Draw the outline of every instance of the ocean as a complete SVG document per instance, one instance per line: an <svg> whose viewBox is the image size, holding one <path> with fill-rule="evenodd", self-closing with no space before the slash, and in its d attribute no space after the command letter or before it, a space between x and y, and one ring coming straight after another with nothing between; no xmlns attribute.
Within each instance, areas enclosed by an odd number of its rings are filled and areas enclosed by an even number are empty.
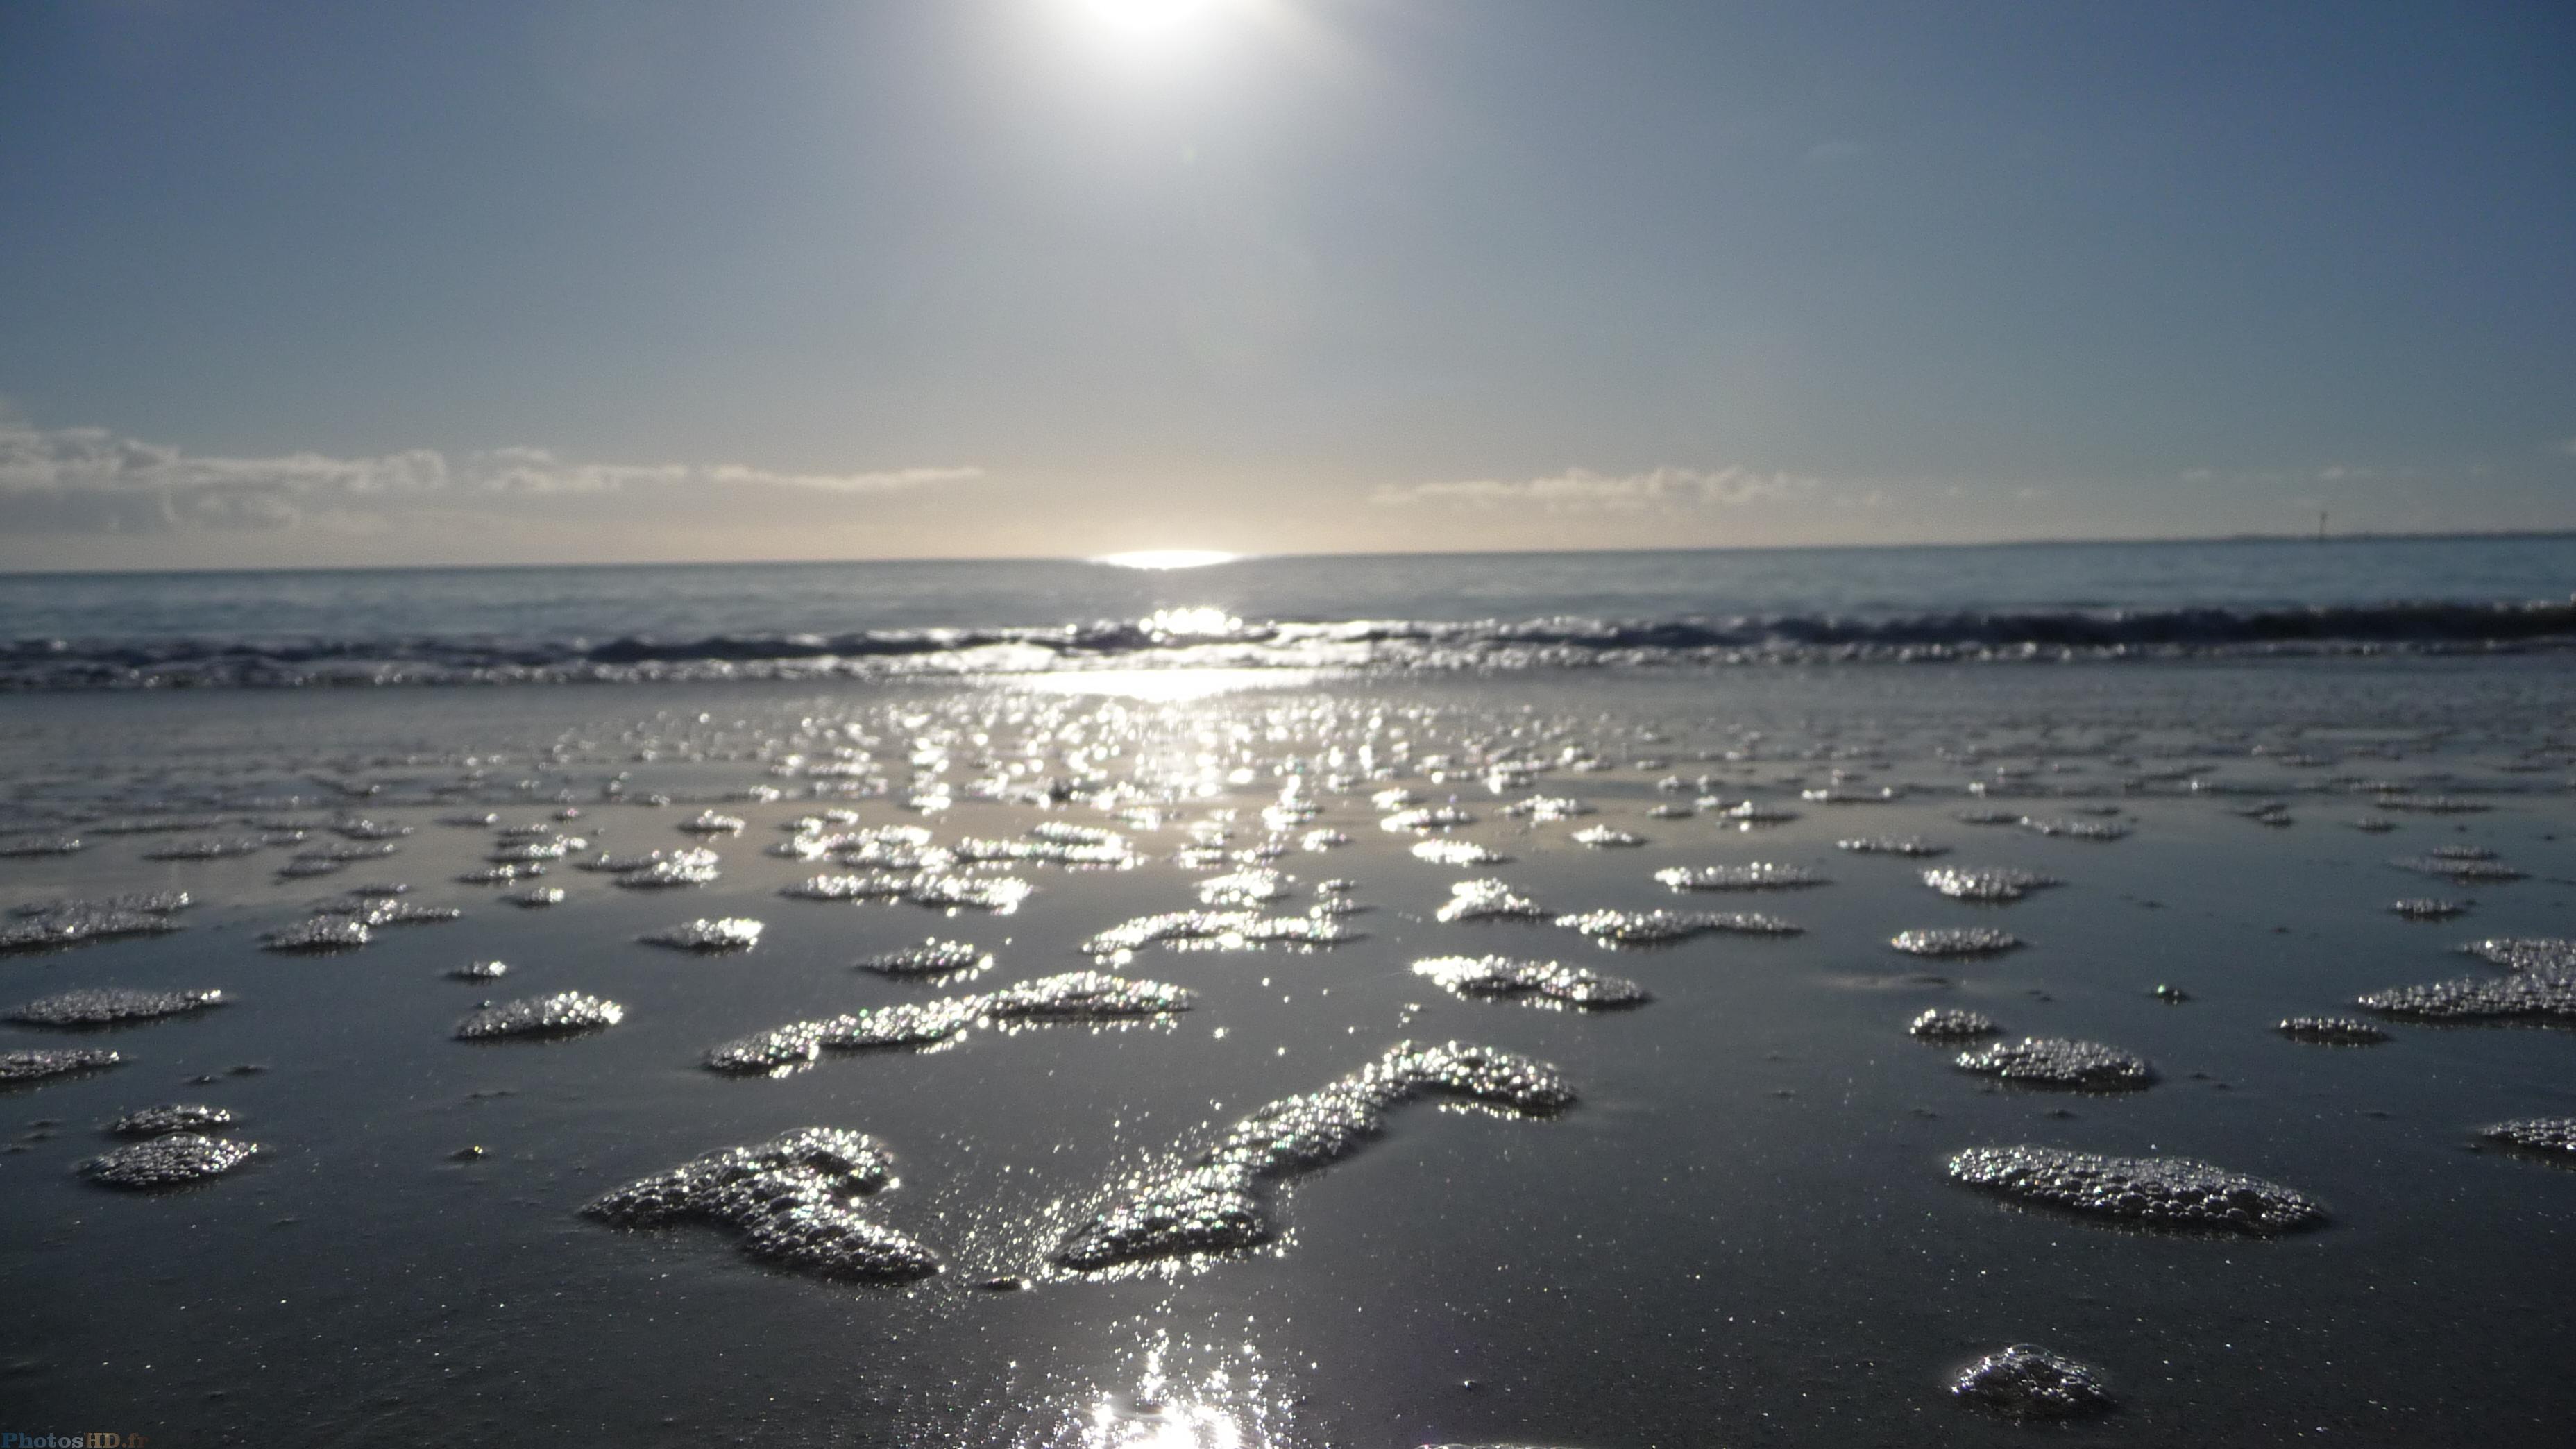
<svg viewBox="0 0 2576 1449"><path fill-rule="evenodd" d="M2576 537L1241 561L1173 572L1036 561L0 578L0 1282L0 1431L189 1443L407 1445L435 1439L1141 1449L1898 1444L2558 1445L2576 1405L2563 1348L2576 1338L2576 856Z"/></svg>
<svg viewBox="0 0 2576 1449"><path fill-rule="evenodd" d="M170 685L987 674L1057 669L1224 665L1403 669L1623 663L1869 660L2557 647L2576 627L2576 535L1535 555L1426 555L1264 558L1166 571L1058 561L742 565L0 576L0 689Z"/></svg>

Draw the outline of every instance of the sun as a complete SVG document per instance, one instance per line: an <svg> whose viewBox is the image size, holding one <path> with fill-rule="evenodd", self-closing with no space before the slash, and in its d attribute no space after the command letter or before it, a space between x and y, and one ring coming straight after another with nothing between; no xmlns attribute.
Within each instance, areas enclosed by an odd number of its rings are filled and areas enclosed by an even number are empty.
<svg viewBox="0 0 2576 1449"><path fill-rule="evenodd" d="M1056 0L1077 22L1111 50L1138 56L1158 55L1189 48L1188 41L1203 30L1215 13L1236 0Z"/></svg>
<svg viewBox="0 0 2576 1449"><path fill-rule="evenodd" d="M1185 24L1213 7L1214 0L1067 0L1072 6L1102 26L1141 36L1149 36Z"/></svg>

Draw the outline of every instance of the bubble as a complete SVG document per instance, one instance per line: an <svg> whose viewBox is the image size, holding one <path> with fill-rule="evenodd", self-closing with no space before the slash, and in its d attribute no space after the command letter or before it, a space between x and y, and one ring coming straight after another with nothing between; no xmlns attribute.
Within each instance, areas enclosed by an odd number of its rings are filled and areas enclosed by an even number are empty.
<svg viewBox="0 0 2576 1449"><path fill-rule="evenodd" d="M1936 1008L1926 1010L1913 1018L1907 1028L1912 1035L1929 1040L1959 1040L1994 1034L1997 1030L1995 1023L1983 1014L1963 1009Z"/></svg>
<svg viewBox="0 0 2576 1449"><path fill-rule="evenodd" d="M1584 1008L1603 1008L1639 1005L1650 999L1643 986L1627 979L1553 961L1524 961L1493 955L1479 957L1449 956L1416 960L1411 970L1460 996L1531 996Z"/></svg>
<svg viewBox="0 0 2576 1449"><path fill-rule="evenodd" d="M233 1170L261 1150L257 1144L181 1132L115 1149L79 1163L79 1171L96 1183L126 1189L155 1189L203 1181Z"/></svg>
<svg viewBox="0 0 2576 1449"><path fill-rule="evenodd" d="M13 835L0 838L0 858L29 858L72 855L87 848L87 843L77 836L57 835Z"/></svg>
<svg viewBox="0 0 2576 1449"><path fill-rule="evenodd" d="M2467 902L2438 898L2402 898L2391 903L2389 910L2402 918L2415 921L2436 922L2455 918L2470 909Z"/></svg>
<svg viewBox="0 0 2576 1449"><path fill-rule="evenodd" d="M2389 1033L2381 1028L2359 1019L2344 1017L2301 1016L2282 1019L2275 1028L2280 1034L2293 1040L2316 1044L2357 1046L2383 1043L2389 1040Z"/></svg>
<svg viewBox="0 0 2576 1449"><path fill-rule="evenodd" d="M1952 1384L1952 1392L1962 1399L2014 1419L2067 1419L2105 1412L2114 1403L2095 1369L2031 1344L2016 1344L1986 1356L1959 1374Z"/></svg>
<svg viewBox="0 0 2576 1449"><path fill-rule="evenodd" d="M566 899L566 892L562 887L534 886L502 897L511 904L524 909L545 908L560 904Z"/></svg>
<svg viewBox="0 0 2576 1449"><path fill-rule="evenodd" d="M686 833L704 836L740 834L746 827L747 822L739 817L725 815L706 809L698 815L680 823L676 828Z"/></svg>
<svg viewBox="0 0 2576 1449"><path fill-rule="evenodd" d="M227 1003L224 991L213 989L161 991L126 988L96 988L67 991L25 1003L8 1013L11 1020L32 1025L55 1027L109 1026L144 1022L198 1011Z"/></svg>
<svg viewBox="0 0 2576 1449"><path fill-rule="evenodd" d="M1645 837L1626 831L1607 826L1592 826L1572 832L1571 838L1577 843L1592 848L1635 848L1647 844Z"/></svg>
<svg viewBox="0 0 2576 1449"><path fill-rule="evenodd" d="M1150 1174L1065 1235L1050 1257L1058 1266L1090 1272L1154 1258L1248 1248L1270 1239L1276 1233L1265 1192L1271 1185L1345 1157L1383 1130L1384 1112L1422 1095L1452 1095L1530 1114L1551 1114L1572 1105L1574 1093L1552 1067L1514 1053L1452 1042L1431 1048L1400 1043L1377 1062L1314 1092L1276 1100L1235 1123L1209 1150Z"/></svg>
<svg viewBox="0 0 2576 1449"><path fill-rule="evenodd" d="M1727 864L1698 867L1673 867L1655 872L1654 879L1675 891L1751 891L1807 888L1827 884L1827 879L1804 867L1777 862L1757 861L1740 864Z"/></svg>
<svg viewBox="0 0 2576 1449"><path fill-rule="evenodd" d="M764 930L764 923L752 918L728 917L724 918L699 918L677 924L638 938L645 943L704 953L744 951L756 946Z"/></svg>
<svg viewBox="0 0 2576 1449"><path fill-rule="evenodd" d="M0 1053L0 1084L16 1084L117 1066L125 1060L119 1052L103 1049L30 1049Z"/></svg>
<svg viewBox="0 0 2576 1449"><path fill-rule="evenodd" d="M1555 917L1554 926L1574 930L1608 947L1668 944L1711 932L1778 936L1799 934L1801 928L1776 918L1750 913L1699 913L1658 910L1644 911L1601 910Z"/></svg>
<svg viewBox="0 0 2576 1449"><path fill-rule="evenodd" d="M1948 1173L1954 1181L1995 1191L2014 1200L2162 1227L2259 1236L2320 1225L2326 1214L2313 1200L2287 1187L2183 1157L2136 1158L2100 1156L2031 1145L2004 1148L1974 1148L1957 1153L1949 1160Z"/></svg>
<svg viewBox="0 0 2576 1449"><path fill-rule="evenodd" d="M122 1115L106 1129L114 1135L130 1137L153 1137L179 1132L201 1133L221 1130L235 1124L235 1115L227 1108L198 1104L172 1104L141 1109Z"/></svg>
<svg viewBox="0 0 2576 1449"><path fill-rule="evenodd" d="M2150 1086L2155 1079L2151 1065L2144 1059L2101 1043L2061 1038L2025 1038L2015 1042L2000 1043L1960 1054L1955 1063L1962 1069L2024 1084L2095 1090L2132 1090Z"/></svg>
<svg viewBox="0 0 2576 1449"><path fill-rule="evenodd" d="M1992 927L1944 927L1906 930L1891 938L1890 943L1895 949L1912 954L1941 958L1961 958L1997 954L2019 948L2023 943L2011 933Z"/></svg>
<svg viewBox="0 0 2576 1449"><path fill-rule="evenodd" d="M510 1037L560 1036L601 1029L621 1022L626 1009L618 1003L582 993L568 991L541 997L525 998L478 1010L460 1020L453 1031L457 1039L471 1040Z"/></svg>
<svg viewBox="0 0 2576 1449"><path fill-rule="evenodd" d="M497 979L507 974L509 968L506 963L498 960L476 961L453 969L448 974L455 979L476 981Z"/></svg>
<svg viewBox="0 0 2576 1449"><path fill-rule="evenodd" d="M1974 868L1947 867L1924 870L1921 877L1925 885L1949 898L1985 903L2006 903L2019 900L2030 891L2059 884L2055 879L2032 871L2008 867Z"/></svg>
<svg viewBox="0 0 2576 1449"><path fill-rule="evenodd" d="M939 1272L938 1256L909 1236L859 1215L857 1202L894 1184L891 1155L876 1139L845 1129L809 1127L754 1145L723 1150L617 1189L585 1206L583 1213L619 1228L648 1228L695 1221L730 1227L742 1235L744 1250L756 1258L823 1277L858 1280L908 1280Z"/></svg>
<svg viewBox="0 0 2576 1449"><path fill-rule="evenodd" d="M2576 1117L2537 1117L2495 1123L2479 1129L2480 1137L2517 1148L2558 1157L2576 1159Z"/></svg>

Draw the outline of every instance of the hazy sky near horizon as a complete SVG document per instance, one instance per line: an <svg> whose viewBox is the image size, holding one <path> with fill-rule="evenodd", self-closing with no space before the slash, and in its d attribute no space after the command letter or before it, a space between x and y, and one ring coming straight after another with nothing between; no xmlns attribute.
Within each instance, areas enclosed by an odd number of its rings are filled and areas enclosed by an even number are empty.
<svg viewBox="0 0 2576 1449"><path fill-rule="evenodd" d="M2338 530L2576 528L2576 10L2561 3L1755 5L1514 0L944 0L903 3L442 0L438 5L16 0L0 6L0 568L1087 554L1146 547L1286 551L1899 542L2305 530L2325 507Z"/></svg>

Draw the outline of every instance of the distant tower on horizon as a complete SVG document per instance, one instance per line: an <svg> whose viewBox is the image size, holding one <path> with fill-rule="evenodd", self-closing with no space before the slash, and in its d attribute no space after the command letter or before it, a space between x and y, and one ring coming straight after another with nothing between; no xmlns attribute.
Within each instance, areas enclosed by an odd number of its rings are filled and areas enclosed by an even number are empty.
<svg viewBox="0 0 2576 1449"><path fill-rule="evenodd" d="M2320 509L2318 518L2317 541L2323 543L2327 537L2327 525L2328 515L2327 510Z"/></svg>

